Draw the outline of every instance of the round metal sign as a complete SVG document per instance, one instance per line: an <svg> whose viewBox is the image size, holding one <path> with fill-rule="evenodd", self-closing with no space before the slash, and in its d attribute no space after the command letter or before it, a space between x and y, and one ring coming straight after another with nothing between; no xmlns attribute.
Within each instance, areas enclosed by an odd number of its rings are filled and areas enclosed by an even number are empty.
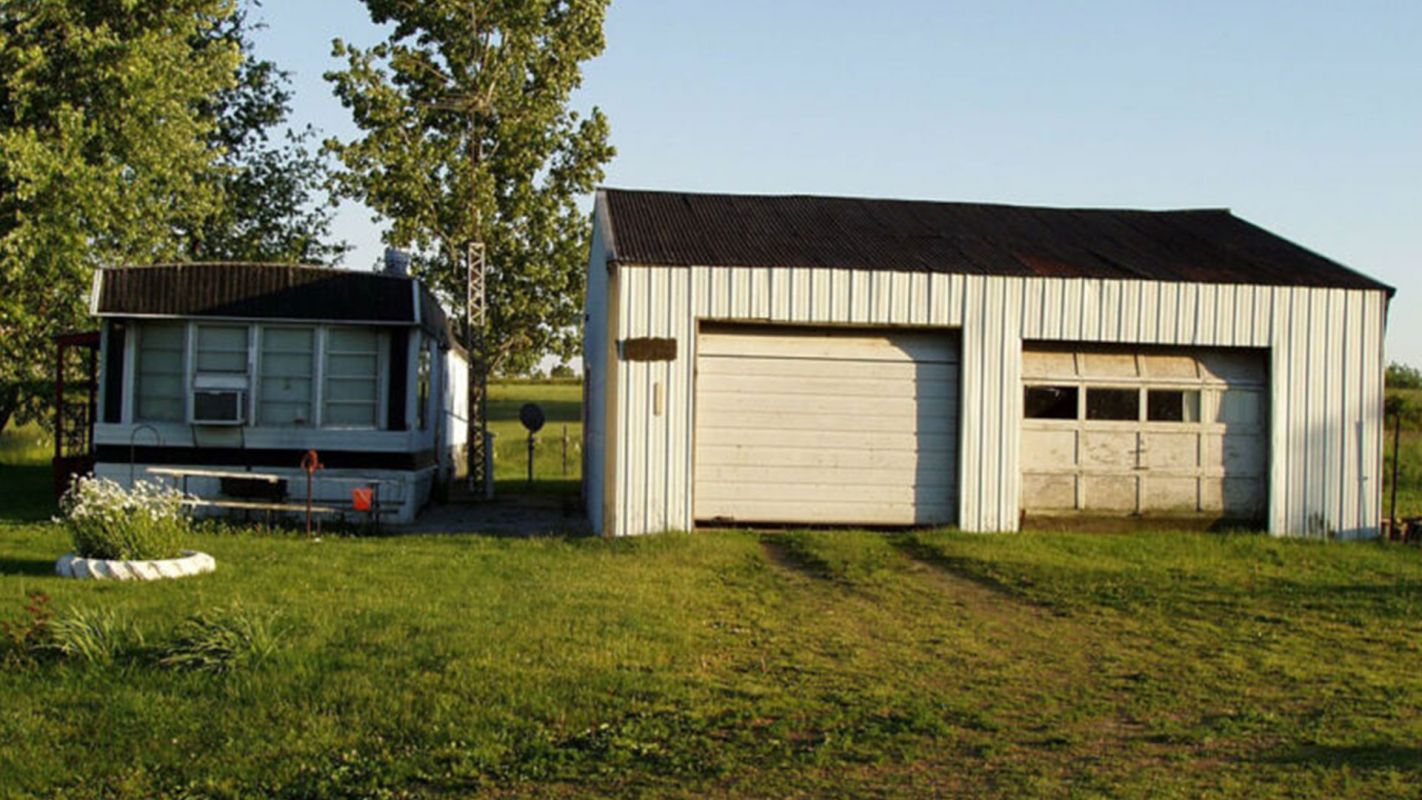
<svg viewBox="0 0 1422 800"><path fill-rule="evenodd" d="M542 428L545 422L545 418L543 410L536 403L526 403L521 408L519 414L519 418L524 427L531 433L536 433Z"/></svg>

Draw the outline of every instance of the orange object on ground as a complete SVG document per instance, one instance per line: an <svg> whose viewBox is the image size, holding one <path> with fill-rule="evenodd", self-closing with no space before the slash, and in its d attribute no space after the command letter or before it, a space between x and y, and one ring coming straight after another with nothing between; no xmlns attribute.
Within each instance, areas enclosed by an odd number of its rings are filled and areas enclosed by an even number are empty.
<svg viewBox="0 0 1422 800"><path fill-rule="evenodd" d="M358 511L368 511L372 509L373 495L373 489L369 487L360 487L352 490L352 500L354 509Z"/></svg>

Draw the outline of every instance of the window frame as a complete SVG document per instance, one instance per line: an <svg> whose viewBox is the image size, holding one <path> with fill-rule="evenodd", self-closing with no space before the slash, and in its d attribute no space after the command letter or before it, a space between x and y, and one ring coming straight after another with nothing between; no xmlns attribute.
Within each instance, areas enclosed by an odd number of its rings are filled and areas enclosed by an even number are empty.
<svg viewBox="0 0 1422 800"><path fill-rule="evenodd" d="M286 430L309 430L320 427L319 413L320 409L318 383L321 372L319 366L323 355L320 331L321 326L277 323L259 325L254 347L256 362L254 373L254 388L252 392L252 413L253 427ZM311 347L308 353L311 359L311 368L307 378L311 384L310 393L307 403L307 421L303 424L285 424L268 422L262 417L261 408L264 401L262 394L266 380L267 335L271 330L290 331L303 331L311 333ZM273 353L280 355L296 354L301 351L286 350Z"/></svg>
<svg viewBox="0 0 1422 800"><path fill-rule="evenodd" d="M389 336L387 331L369 326L349 325L323 325L320 347L320 370L321 392L318 427L327 430L346 430L359 431L386 430L386 414L381 413L388 409L389 357ZM331 333L340 330L350 330L373 333L374 339L374 353L376 364L374 376L375 384L373 416L373 424L331 424L327 418L329 401L326 396L326 384L330 380L329 369ZM340 354L358 354L344 352Z"/></svg>
<svg viewBox="0 0 1422 800"><path fill-rule="evenodd" d="M140 324L132 326L133 363L130 372L132 376L131 422L136 423L182 424L188 421L190 397L190 375L188 353L189 325L181 321L169 322L153 320L143 320ZM142 409L144 344L153 329L161 327L177 329L179 340L177 350L178 368L175 374L178 381L177 416L170 418L147 417Z"/></svg>

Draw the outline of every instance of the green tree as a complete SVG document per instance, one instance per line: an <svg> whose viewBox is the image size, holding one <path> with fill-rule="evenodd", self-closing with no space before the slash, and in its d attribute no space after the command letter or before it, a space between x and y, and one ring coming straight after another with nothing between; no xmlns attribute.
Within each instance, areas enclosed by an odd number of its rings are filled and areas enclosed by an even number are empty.
<svg viewBox="0 0 1422 800"><path fill-rule="evenodd" d="M193 229L222 208L210 97L233 85L240 54L236 45L212 34L233 11L227 0L8 0L0 6L0 429L15 413L35 415L43 406L55 332L88 325L86 303L93 268L97 265L149 261L176 257L181 251L174 229Z"/></svg>
<svg viewBox="0 0 1422 800"><path fill-rule="evenodd" d="M346 66L326 76L364 134L354 142L328 141L346 169L338 176L342 190L390 222L386 243L413 251L413 268L443 295L463 307L466 254L472 242L486 245L489 372L523 372L547 352L568 358L576 349L589 225L576 203L602 179L602 167L612 156L605 116L595 107L585 118L569 108L571 94L581 83L581 63L602 51L606 0L364 0L374 22L393 28L387 41L363 50L336 40L333 50Z"/></svg>
<svg viewBox="0 0 1422 800"><path fill-rule="evenodd" d="M1388 365L1385 375L1385 383L1388 388L1403 389L1422 389L1422 369L1395 362Z"/></svg>
<svg viewBox="0 0 1422 800"><path fill-rule="evenodd" d="M242 55L235 83L212 96L206 110L216 121L208 142L220 154L216 176L225 198L220 211L185 233L185 255L195 260L256 261L303 263L336 263L347 252L348 244L330 239L334 202L327 189L331 176L327 156L309 146L318 137L311 125L301 130L288 129L291 106L290 74L271 61L256 57L249 34L263 26L250 20L250 13L260 5L254 0L243 5L211 32L212 39L236 47Z"/></svg>

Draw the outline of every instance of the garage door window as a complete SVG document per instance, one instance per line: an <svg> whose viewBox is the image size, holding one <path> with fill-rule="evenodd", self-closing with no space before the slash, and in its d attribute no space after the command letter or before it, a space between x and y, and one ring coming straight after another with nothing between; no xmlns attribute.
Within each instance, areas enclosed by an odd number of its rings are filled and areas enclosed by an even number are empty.
<svg viewBox="0 0 1422 800"><path fill-rule="evenodd" d="M1078 418L1078 388L1073 386L1030 386L1025 388L1024 411L1026 418L1039 419L1074 420Z"/></svg>
<svg viewBox="0 0 1422 800"><path fill-rule="evenodd" d="M1135 389L1105 388L1088 388L1086 398L1086 419L1102 421L1139 421L1140 393Z"/></svg>
<svg viewBox="0 0 1422 800"><path fill-rule="evenodd" d="M1159 390L1153 389L1148 391L1147 400L1147 420L1154 422L1185 422L1192 423L1200 421L1200 392L1196 390Z"/></svg>

